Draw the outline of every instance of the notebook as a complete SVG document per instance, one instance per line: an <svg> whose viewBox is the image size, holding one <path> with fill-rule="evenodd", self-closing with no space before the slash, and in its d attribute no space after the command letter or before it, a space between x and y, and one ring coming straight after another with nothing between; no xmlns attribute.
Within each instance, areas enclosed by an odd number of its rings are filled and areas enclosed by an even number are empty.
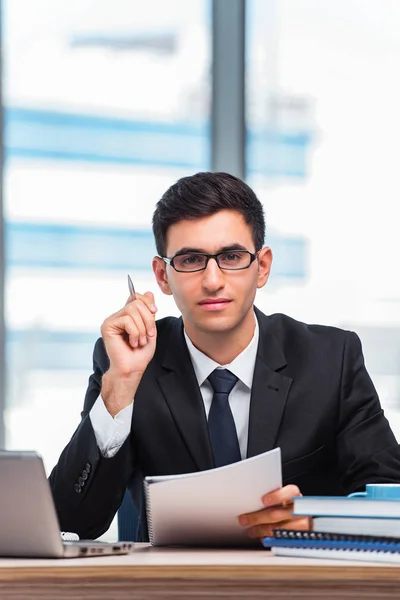
<svg viewBox="0 0 400 600"><path fill-rule="evenodd" d="M245 530L238 522L238 516L243 513L251 512L264 508L261 499L263 495L282 486L281 461L281 450L277 448L268 452L225 466L205 471L181 475L153 477L146 477L144 484L150 542L154 545L254 545L255 542L246 535Z"/></svg>
<svg viewBox="0 0 400 600"><path fill-rule="evenodd" d="M375 499L363 497L350 497L312 496L294 497L294 505L293 514L299 516L329 516L352 517L400 518L400 503L399 499Z"/></svg>
<svg viewBox="0 0 400 600"><path fill-rule="evenodd" d="M133 549L133 543L127 542L108 543L97 541L62 541L62 538L52 495L41 457L36 452L24 452L0 451L0 479L2 483L0 491L0 557L52 557L57 558L117 554L126 554ZM73 537L70 532L62 537Z"/></svg>
<svg viewBox="0 0 400 600"><path fill-rule="evenodd" d="M262 544L277 556L287 556L317 558L328 558L354 560L383 562L400 563L400 538L353 535L332 534L324 532L275 529L273 537L267 537L262 540Z"/></svg>

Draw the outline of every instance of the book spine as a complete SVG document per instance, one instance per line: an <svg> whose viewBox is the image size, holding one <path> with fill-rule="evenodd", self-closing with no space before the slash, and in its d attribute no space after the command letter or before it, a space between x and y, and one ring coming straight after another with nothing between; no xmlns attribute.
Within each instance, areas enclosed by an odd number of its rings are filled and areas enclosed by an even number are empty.
<svg viewBox="0 0 400 600"><path fill-rule="evenodd" d="M144 492L146 504L146 511L148 531L149 536L149 540L152 545L154 544L154 536L152 518L151 503L151 499L150 484L146 481L144 481Z"/></svg>

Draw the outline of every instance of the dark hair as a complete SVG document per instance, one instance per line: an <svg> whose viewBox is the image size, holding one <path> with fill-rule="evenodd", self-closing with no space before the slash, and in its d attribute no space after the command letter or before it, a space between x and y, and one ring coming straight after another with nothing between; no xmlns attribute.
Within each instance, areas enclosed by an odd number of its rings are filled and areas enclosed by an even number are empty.
<svg viewBox="0 0 400 600"><path fill-rule="evenodd" d="M157 251L160 256L165 256L166 250L166 236L169 227L182 220L189 219L198 219L206 216L210 216L222 210L235 210L243 216L246 223L251 227L256 252L263 247L265 232L265 222L263 208L261 203L251 188L239 178L224 172L201 172L194 175L181 178L166 191L157 203L153 216L153 232Z"/></svg>

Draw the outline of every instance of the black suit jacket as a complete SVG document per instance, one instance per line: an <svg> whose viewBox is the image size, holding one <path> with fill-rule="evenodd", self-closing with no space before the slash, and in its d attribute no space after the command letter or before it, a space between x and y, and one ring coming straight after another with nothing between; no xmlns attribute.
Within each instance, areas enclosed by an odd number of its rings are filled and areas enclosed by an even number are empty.
<svg viewBox="0 0 400 600"><path fill-rule="evenodd" d="M360 341L354 333L335 328L301 323L281 314L266 316L255 308L260 328L259 342L251 395L247 457L250 457L279 446L282 452L284 484L297 484L303 494L339 495L362 489L368 482L400 482L400 450L382 410L375 389L365 368ZM183 334L182 318L168 317L157 322L158 335L156 352L143 377L135 397L131 434L114 458L103 458L98 450L89 413L101 390L101 379L110 364L101 338L97 342L94 351L94 371L90 378L80 424L51 474L50 481L62 530L73 531L86 538L95 538L107 530L122 500L126 487L131 489L134 501L142 518L138 539L147 540L142 478L147 475L176 474L208 469L214 467L204 406Z"/></svg>

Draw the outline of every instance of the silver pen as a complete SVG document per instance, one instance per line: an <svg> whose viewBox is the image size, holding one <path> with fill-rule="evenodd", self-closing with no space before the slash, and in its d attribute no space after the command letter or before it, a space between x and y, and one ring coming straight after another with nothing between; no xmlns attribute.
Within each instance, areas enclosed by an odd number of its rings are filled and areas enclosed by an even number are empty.
<svg viewBox="0 0 400 600"><path fill-rule="evenodd" d="M132 301L136 300L136 295L133 283L131 278L129 274L127 275L128 279L128 284L130 296L130 300L132 303Z"/></svg>

